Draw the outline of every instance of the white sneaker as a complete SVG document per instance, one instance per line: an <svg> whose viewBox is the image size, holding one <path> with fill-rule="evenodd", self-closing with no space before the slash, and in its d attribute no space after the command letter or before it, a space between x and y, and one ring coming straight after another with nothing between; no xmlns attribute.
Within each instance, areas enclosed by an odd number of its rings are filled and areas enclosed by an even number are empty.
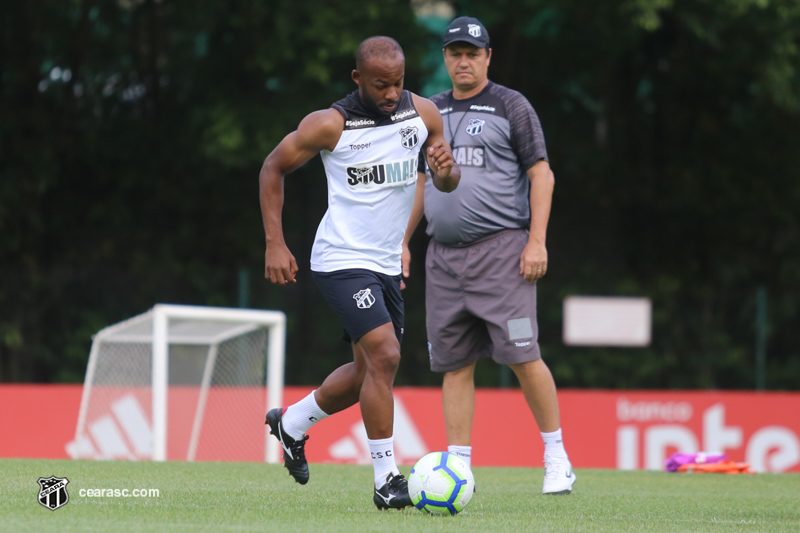
<svg viewBox="0 0 800 533"><path fill-rule="evenodd" d="M553 495L570 494L573 486L576 480L576 476L572 469L571 463L566 459L555 458L545 455L544 461L545 463L545 473L542 493Z"/></svg>

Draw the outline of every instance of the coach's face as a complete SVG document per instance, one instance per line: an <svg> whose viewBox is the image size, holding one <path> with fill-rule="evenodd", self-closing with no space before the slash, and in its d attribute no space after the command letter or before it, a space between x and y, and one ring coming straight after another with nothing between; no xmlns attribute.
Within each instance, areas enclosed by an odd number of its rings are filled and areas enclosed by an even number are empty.
<svg viewBox="0 0 800 533"><path fill-rule="evenodd" d="M467 92L480 86L487 81L488 71L491 58L491 49L480 48L465 42L456 42L447 46L444 50L444 56L445 64L454 87L463 92Z"/></svg>
<svg viewBox="0 0 800 533"><path fill-rule="evenodd" d="M393 58L373 58L368 61L357 70L353 70L352 75L353 80L358 84L360 97L365 105L381 114L389 115L395 112L403 89L405 64L403 55L398 55Z"/></svg>

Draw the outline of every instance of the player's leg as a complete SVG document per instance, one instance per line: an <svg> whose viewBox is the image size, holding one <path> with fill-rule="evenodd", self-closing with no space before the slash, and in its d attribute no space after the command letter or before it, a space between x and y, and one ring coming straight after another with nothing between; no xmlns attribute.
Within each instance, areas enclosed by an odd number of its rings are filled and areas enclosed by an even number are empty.
<svg viewBox="0 0 800 533"><path fill-rule="evenodd" d="M329 375L315 393L317 402L324 411L330 414L334 414L350 407L358 402L361 388L364 378L366 367L365 358L362 347L355 343L352 343L354 362L348 363L339 367Z"/></svg>
<svg viewBox="0 0 800 533"><path fill-rule="evenodd" d="M363 351L365 363L365 371L360 391L359 400L365 428L369 439L385 439L391 437L393 432L393 400L392 389L395 375L399 366L400 356L400 346L391 323L386 323L365 334L358 342L359 348Z"/></svg>
<svg viewBox="0 0 800 533"><path fill-rule="evenodd" d="M285 408L276 408L268 412L266 422L284 449L284 464L296 481L302 484L307 483L309 478L308 467L304 451L304 447L308 437L306 433L316 422L350 406L357 402L365 368L362 352L354 349L354 361L338 368L329 375L320 387L298 402ZM371 279L363 277L365 271L354 270L328 273L311 272L315 281L326 300L345 326L345 340L350 341L350 336L358 326L361 317L354 317L354 308L358 308L354 295L359 293ZM368 305L367 312L376 323L383 323L388 319L370 312ZM375 299L370 296L369 303Z"/></svg>
<svg viewBox="0 0 800 533"><path fill-rule="evenodd" d="M267 424L271 426L271 431L280 441L284 449L284 464L298 483L305 484L309 477L307 462L305 458L304 447L307 439L306 432L317 422L353 405L358 401L359 393L364 374L363 354L354 347L354 362L340 366L328 376L320 387L298 402L282 409L278 408L271 410L267 416Z"/></svg>
<svg viewBox="0 0 800 533"><path fill-rule="evenodd" d="M356 343L363 355L365 370L359 398L362 416L367 434L373 464L374 482L373 501L378 509L402 509L411 505L406 478L400 473L395 460L393 428L394 422L394 403L392 389L399 362L404 319L403 299L400 290L401 276L374 275L381 285L376 295L376 305L382 304L387 313L387 322L363 334Z"/></svg>

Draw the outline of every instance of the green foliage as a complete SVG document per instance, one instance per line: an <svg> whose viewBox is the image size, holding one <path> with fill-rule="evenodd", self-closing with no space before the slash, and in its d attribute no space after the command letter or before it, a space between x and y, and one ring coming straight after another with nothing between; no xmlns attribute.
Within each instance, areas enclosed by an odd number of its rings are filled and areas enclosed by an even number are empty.
<svg viewBox="0 0 800 533"><path fill-rule="evenodd" d="M418 92L442 85L438 51L444 20L417 21L408 2L309 2L236 0L201 4L179 0L2 2L0 81L0 381L80 381L93 332L160 302L236 306L239 269L251 274L250 306L285 310L289 317L287 380L293 384L314 384L351 357L349 346L338 340L340 327L311 280L307 268L312 239L328 199L318 158L286 178L285 237L301 268L298 285L282 289L261 282L264 249L256 180L262 159L310 111L326 107L355 88L350 78L357 43L373 34L397 37L407 55L407 88ZM557 182L549 233L550 270L539 286L540 342L560 386L610 387L747 388L753 387L755 292L760 285L768 290L767 387L797 390L800 353L800 182L794 177L800 164L800 36L800 3L794 0L619 0L612 2L500 0L490 3L454 1L455 12L480 17L493 37L492 79L525 93L541 117ZM570 294L649 296L654 304L653 345L642 349L570 348L561 343L561 301ZM406 292L407 320L399 385L439 384L440 377L428 372L423 294L425 239L420 233L412 242L415 260ZM481 364L479 385L498 384L498 367Z"/></svg>
<svg viewBox="0 0 800 533"><path fill-rule="evenodd" d="M356 88L350 78L358 43L374 34L395 35L407 53L407 82L412 88L420 78L420 58L427 46L406 2L384 1L364 8L357 2L232 1L203 4L181 1L77 1L67 2L4 3L0 12L4 48L0 108L0 235L0 380L24 381L81 380L92 334L98 328L146 310L158 302L236 306L236 276L241 266L256 274L263 268L264 241L258 202L257 175L265 155L310 111L325 108ZM307 352L330 352L314 344L304 347L305 330L325 304L309 295L315 290L305 270L302 293L260 286L251 300L254 306L286 309L292 315L289 347L302 353L290 361L290 379L316 381L319 370L303 362ZM316 163L291 175L287 188L286 237L304 268L314 228L326 205L325 180ZM327 347L343 345L332 333Z"/></svg>
<svg viewBox="0 0 800 533"><path fill-rule="evenodd" d="M476 16L486 23L494 46L490 77L527 95L541 117L557 182L548 238L551 269L539 285L540 338L545 356L560 385L598 387L746 388L754 386L755 294L761 284L769 292L768 388L798 389L791 373L798 355L800 312L800 182L793 177L800 160L800 119L799 2L734 0L723 2L636 0L605 3L528 0L512 11L509 3L456 2L457 13ZM653 345L645 349L569 348L561 343L561 300L571 294L650 296L654 304Z"/></svg>

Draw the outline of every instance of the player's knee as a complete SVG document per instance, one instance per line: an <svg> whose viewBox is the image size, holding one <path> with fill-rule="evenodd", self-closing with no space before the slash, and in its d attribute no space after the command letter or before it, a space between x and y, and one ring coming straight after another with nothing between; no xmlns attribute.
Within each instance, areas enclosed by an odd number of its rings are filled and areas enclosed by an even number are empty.
<svg viewBox="0 0 800 533"><path fill-rule="evenodd" d="M383 345L372 352L370 357L371 363L370 368L376 373L394 376L399 366L401 356L398 348L390 345Z"/></svg>

